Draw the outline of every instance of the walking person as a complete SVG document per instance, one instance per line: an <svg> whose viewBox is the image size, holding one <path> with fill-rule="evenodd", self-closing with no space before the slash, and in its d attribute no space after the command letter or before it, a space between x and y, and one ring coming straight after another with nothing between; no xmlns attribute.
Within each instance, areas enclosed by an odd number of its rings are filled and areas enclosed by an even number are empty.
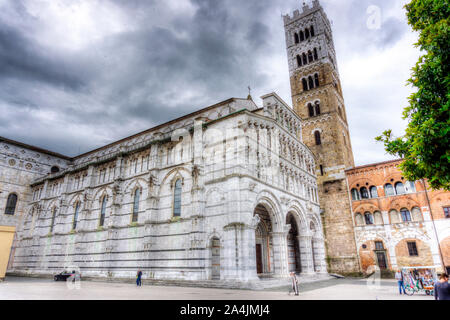
<svg viewBox="0 0 450 320"><path fill-rule="evenodd" d="M402 290L403 290L403 294L406 294L404 285L404 281L403 272L402 274L401 270L397 270L397 272L395 274L395 279L396 279L398 283L399 291L400 295L402 294Z"/></svg>
<svg viewBox="0 0 450 320"><path fill-rule="evenodd" d="M142 276L142 272L143 271L139 270L137 272L136 282L137 286L142 286L142 279L141 281Z"/></svg>
<svg viewBox="0 0 450 320"><path fill-rule="evenodd" d="M441 274L438 282L436 282L434 289L435 299L438 300L450 300L450 285L448 282L449 277L448 274Z"/></svg>
<svg viewBox="0 0 450 320"><path fill-rule="evenodd" d="M299 294L298 285L298 281L294 272L291 272L291 276L292 284L292 290L295 294L297 297ZM289 291L289 295L290 293L292 291Z"/></svg>

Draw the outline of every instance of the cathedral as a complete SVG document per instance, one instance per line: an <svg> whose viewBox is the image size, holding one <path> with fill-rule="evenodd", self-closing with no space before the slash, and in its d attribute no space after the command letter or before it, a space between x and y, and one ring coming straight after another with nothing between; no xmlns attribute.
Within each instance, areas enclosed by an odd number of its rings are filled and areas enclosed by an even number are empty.
<svg viewBox="0 0 450 320"><path fill-rule="evenodd" d="M365 271L368 263L381 264L373 259L373 252L359 249L376 238L364 238L371 225L361 227L361 217L353 213L361 207L349 187L355 183L349 177L355 174L352 147L330 23L318 0L314 0L312 4L283 17L292 93L292 108L275 93L264 94L259 107L250 95L245 99L232 98L75 157L69 157L9 139L0 137L0 278L7 274L34 276L51 276L67 268L80 270L84 278L119 279L134 279L137 269L142 270L144 280L220 283L238 287L250 282L255 283L270 279L287 279L291 272L317 279L326 279L331 272L351 274ZM434 246L427 261L439 265L438 247Z"/></svg>

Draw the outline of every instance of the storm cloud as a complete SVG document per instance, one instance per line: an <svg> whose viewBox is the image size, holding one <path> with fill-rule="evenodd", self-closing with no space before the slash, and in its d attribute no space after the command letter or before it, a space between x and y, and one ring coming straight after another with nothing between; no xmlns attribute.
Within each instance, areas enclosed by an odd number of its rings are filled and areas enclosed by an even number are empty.
<svg viewBox="0 0 450 320"><path fill-rule="evenodd" d="M247 86L251 86L254 100L260 105L259 96L274 91L291 104L288 70L282 16L302 6L300 0L164 0L49 0L45 1L19 0L0 0L0 135L71 156L87 151L231 97L247 97ZM385 129L393 128L395 134L402 134L405 124L401 119L401 112L412 89L405 86L410 70L420 54L412 46L416 37L408 27L402 7L405 1L322 0L323 5L333 25L334 37L356 163L363 164L390 159L373 139ZM368 28L368 7L374 5L381 10L380 28Z"/></svg>

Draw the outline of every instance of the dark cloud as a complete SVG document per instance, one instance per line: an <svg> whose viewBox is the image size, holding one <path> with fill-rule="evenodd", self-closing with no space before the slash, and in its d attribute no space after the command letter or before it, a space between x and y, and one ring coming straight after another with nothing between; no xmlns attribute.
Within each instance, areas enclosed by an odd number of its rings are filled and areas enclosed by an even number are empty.
<svg viewBox="0 0 450 320"><path fill-rule="evenodd" d="M55 18L55 8L47 9L51 5L31 6L32 0L10 0L0 6L0 131L1 135L72 156L86 151L231 97L246 97L247 85L251 85L254 98L271 91L276 91L291 104L283 25L281 14L290 13L302 4L297 0L275 0L271 1L249 0L166 0L103 0L98 2L104 10L92 9L99 16L80 15L93 26L81 38L102 29L102 21L115 20L122 26L117 31L105 32L84 45L71 45L72 37L57 38L51 31L60 27L55 23L66 23ZM384 50L395 45L409 29L401 17L385 15L380 30L368 30L366 7L374 4L380 6L383 14L393 9L392 1L349 0L345 1L322 1L332 21L339 62L349 60L354 53L362 55L373 50ZM93 5L89 0L54 0L56 6L63 8L75 4ZM346 92L352 103L359 104L366 99L357 92ZM68 21L70 32L78 26L75 21ZM357 134L364 133L365 128L357 128Z"/></svg>

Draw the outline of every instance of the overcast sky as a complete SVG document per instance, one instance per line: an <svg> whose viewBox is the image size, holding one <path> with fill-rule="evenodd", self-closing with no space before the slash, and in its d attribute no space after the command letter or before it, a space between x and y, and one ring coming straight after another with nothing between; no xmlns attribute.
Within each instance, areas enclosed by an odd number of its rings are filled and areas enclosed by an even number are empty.
<svg viewBox="0 0 450 320"><path fill-rule="evenodd" d="M247 97L247 85L252 86L252 95L256 103L261 105L260 95L276 91L288 104L292 105L282 15L301 7L301 0L0 0L0 135L9 138L72 156L85 152L231 97ZM412 89L405 84L420 53L412 46L417 37L407 25L403 5L406 0L321 0L322 4L332 22L339 69L344 93L356 166L391 159L373 138L390 127L396 135L402 134L406 124L400 117ZM381 9L380 29L369 27L373 14L366 11L373 4Z"/></svg>

